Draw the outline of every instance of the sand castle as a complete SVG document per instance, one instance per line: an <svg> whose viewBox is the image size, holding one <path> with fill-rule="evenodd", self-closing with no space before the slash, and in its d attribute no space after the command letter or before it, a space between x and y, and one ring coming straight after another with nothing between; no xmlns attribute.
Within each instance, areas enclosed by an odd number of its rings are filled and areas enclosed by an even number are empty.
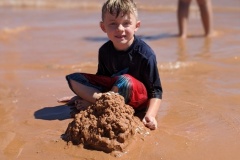
<svg viewBox="0 0 240 160"><path fill-rule="evenodd" d="M69 143L70 140L74 145L82 144L86 147L94 149L103 151L109 153L113 151L123 151L127 147L131 140L134 135L143 131L144 126L143 125L139 118L135 117L133 108L130 106L125 104L123 97L116 93L109 92L103 94L100 98L96 100L96 103L92 105L85 110L75 115L74 120L69 124L65 134L66 139Z"/></svg>

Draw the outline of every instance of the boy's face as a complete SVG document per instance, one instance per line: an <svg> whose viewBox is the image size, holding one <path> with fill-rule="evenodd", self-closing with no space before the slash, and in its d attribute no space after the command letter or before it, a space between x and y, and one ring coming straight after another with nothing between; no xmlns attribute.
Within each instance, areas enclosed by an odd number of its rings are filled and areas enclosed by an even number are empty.
<svg viewBox="0 0 240 160"><path fill-rule="evenodd" d="M103 22L100 22L100 26L102 30L106 33L107 33L109 39L113 42L114 46L117 50L127 50L134 40L134 35L140 26L140 21L137 21L135 16L131 13L124 15L121 12L117 18L115 15L111 15L111 14L107 12L104 17L104 18Z"/></svg>

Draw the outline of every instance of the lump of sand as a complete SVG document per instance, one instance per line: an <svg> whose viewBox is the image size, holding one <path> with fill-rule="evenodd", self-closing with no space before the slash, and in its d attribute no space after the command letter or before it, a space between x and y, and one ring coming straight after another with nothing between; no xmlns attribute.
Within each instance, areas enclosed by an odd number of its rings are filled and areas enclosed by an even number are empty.
<svg viewBox="0 0 240 160"><path fill-rule="evenodd" d="M126 147L129 143L131 138L139 128L144 128L141 122L138 118L134 116L134 111L132 107L125 104L124 99L120 94L107 92L102 95L101 97L96 100L96 103L90 106L85 110L75 115L74 120L69 124L67 129L65 133L65 138L68 142L71 141L74 145L83 144L86 148L91 148L109 153L113 151L119 151L123 152Z"/></svg>

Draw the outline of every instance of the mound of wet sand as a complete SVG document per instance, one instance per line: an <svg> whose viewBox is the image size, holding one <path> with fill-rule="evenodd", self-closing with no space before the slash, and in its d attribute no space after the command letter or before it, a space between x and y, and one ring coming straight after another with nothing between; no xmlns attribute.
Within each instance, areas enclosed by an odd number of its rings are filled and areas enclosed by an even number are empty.
<svg viewBox="0 0 240 160"><path fill-rule="evenodd" d="M124 150L129 144L133 136L137 133L143 134L144 130L145 130L143 125L139 118L134 116L134 111L132 107L125 104L123 97L118 94L109 92L103 94L100 98L96 100L96 103L92 105L85 110L75 114L74 120L69 124L64 136L66 141L71 142L75 145L83 144L86 148L90 148L103 151L109 153L113 151L119 151L123 152Z"/></svg>

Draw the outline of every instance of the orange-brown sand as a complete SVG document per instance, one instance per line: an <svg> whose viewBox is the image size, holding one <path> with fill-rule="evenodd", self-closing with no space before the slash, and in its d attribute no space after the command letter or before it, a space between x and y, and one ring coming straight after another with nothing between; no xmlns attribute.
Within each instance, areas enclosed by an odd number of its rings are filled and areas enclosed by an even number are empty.
<svg viewBox="0 0 240 160"><path fill-rule="evenodd" d="M11 4L16 7L0 7L0 145L0 160L7 160L17 159L22 160L31 159L38 160L47 159L70 160L112 160L116 159L123 160L210 160L236 160L240 159L239 149L240 145L240 73L240 41L239 0L213 0L214 14L214 28L216 35L211 38L204 38L201 22L197 9L192 10L189 21L189 37L184 40L177 38L176 13L176 1L160 0L137 1L142 7L139 13L139 17L142 22L141 27L137 32L155 51L164 92L161 106L157 116L158 128L143 138L134 136L125 151L119 153L117 157L105 152L85 148L81 145L67 145L66 141L61 138L67 127L74 119L70 117L71 109L67 106L57 103L58 98L74 95L69 88L64 76L77 71L95 73L97 68L97 53L100 46L107 40L106 36L99 27L100 16L98 8L94 6L89 8L79 7L74 8L62 7L48 7L40 6L36 8L26 4L21 7ZM89 1L81 1L82 5ZM101 2L96 6L101 6Z"/></svg>

